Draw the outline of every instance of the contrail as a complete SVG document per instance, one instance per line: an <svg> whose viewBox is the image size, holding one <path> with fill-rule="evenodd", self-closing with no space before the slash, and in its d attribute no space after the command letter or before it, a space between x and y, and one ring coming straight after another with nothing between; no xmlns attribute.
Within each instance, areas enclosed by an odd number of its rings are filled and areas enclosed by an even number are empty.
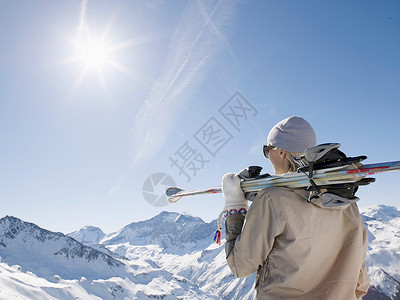
<svg viewBox="0 0 400 300"><path fill-rule="evenodd" d="M81 3L80 9L79 22L77 28L77 35L75 45L75 57L77 56L78 52L78 47L81 41L82 31L83 33L86 28L86 18L87 6L88 0L82 0Z"/></svg>
<svg viewBox="0 0 400 300"><path fill-rule="evenodd" d="M177 116L181 111L183 106L202 81L208 69L212 66L211 61L224 46L230 55L234 55L225 37L231 27L236 10L237 1L198 1L189 1L171 40L169 51L162 75L153 86L146 102L142 107L136 117L130 132L130 139L133 151L133 163L139 163L149 160L160 151L167 140L170 130Z"/></svg>

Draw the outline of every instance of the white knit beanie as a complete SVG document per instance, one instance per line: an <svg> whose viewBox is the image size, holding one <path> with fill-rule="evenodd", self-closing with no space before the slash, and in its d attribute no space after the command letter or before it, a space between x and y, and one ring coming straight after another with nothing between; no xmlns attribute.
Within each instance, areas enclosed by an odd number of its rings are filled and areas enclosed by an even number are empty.
<svg viewBox="0 0 400 300"><path fill-rule="evenodd" d="M267 140L267 144L268 144L289 152L296 152L303 153L308 148L315 146L317 142L317 140L315 132L311 125L304 119L300 117L296 116L292 116L281 121L274 126L269 133Z"/></svg>

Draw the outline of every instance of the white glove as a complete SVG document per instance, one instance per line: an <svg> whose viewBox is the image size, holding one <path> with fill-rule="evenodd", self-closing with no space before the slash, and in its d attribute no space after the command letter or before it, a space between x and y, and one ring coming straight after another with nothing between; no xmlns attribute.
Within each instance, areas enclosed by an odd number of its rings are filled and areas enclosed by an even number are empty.
<svg viewBox="0 0 400 300"><path fill-rule="evenodd" d="M245 195L240 186L241 180L238 174L232 173L228 173L223 176L222 181L222 192L225 199L225 210L229 214L233 214L237 213L246 214L248 207L248 200L245 199Z"/></svg>

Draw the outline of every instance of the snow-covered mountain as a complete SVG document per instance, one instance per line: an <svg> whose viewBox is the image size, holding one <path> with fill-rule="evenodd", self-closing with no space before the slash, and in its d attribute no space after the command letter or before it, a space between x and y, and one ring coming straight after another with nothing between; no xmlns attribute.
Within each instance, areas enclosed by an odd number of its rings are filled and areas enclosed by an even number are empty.
<svg viewBox="0 0 400 300"><path fill-rule="evenodd" d="M0 219L0 300L13 298L22 299L125 299L251 299L253 295L254 275L244 279L237 279L230 271L225 260L224 247L211 243L217 222L205 223L199 218L184 214L164 212L149 220L129 224L117 232L106 235L99 228L88 226L68 235L52 232L10 216ZM360 209L368 230L369 250L367 257L367 265L371 280L371 288L365 299L400 299L400 211L393 207L381 206Z"/></svg>
<svg viewBox="0 0 400 300"><path fill-rule="evenodd" d="M193 217L185 214L163 212L149 220L130 224L126 226L117 232L106 236L99 243L103 245L110 246L128 243L135 246L158 245L166 252L180 253L189 252L202 249L210 245L210 238L214 233L217 225L216 221L207 224L197 217Z"/></svg>
<svg viewBox="0 0 400 300"><path fill-rule="evenodd" d="M85 226L78 231L72 232L67 235L77 240L86 245L90 246L99 244L99 243L106 235L100 228L92 226Z"/></svg>
<svg viewBox="0 0 400 300"><path fill-rule="evenodd" d="M400 299L400 211L395 207L380 205L360 209L361 214L368 231L369 248L366 259L367 263L368 273L371 279L371 285L369 293L375 296L367 299ZM389 298L378 298L375 294L382 293Z"/></svg>
<svg viewBox="0 0 400 300"><path fill-rule="evenodd" d="M0 299L147 299L151 298L160 299L219 299L214 294L203 290L191 282L182 277L161 269L149 258L144 255L137 260L133 261L121 257L99 245L106 250L102 251L85 245L69 236L45 230L32 223L24 222L16 218L7 216L0 220Z"/></svg>
<svg viewBox="0 0 400 300"><path fill-rule="evenodd" d="M149 263L163 270L184 278L205 290L216 294L219 299L251 299L253 295L254 276L244 279L236 279L226 264L224 248L212 243L212 238L217 227L217 222L206 223L199 218L184 214L164 212L149 220L130 224L119 231L106 237L100 242L112 251L133 261L138 261L144 256Z"/></svg>

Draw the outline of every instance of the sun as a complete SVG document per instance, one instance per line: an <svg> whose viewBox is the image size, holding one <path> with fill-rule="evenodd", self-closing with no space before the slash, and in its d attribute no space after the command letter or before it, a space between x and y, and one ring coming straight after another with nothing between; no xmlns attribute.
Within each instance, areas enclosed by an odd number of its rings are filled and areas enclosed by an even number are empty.
<svg viewBox="0 0 400 300"><path fill-rule="evenodd" d="M107 96L108 92L108 80L113 77L112 72L117 71L133 79L140 84L147 86L151 86L151 80L144 75L128 66L132 64L132 52L126 50L146 43L151 42L160 38L152 35L145 38L141 37L135 37L120 41L116 41L114 37L119 36L118 32L114 30L114 17L110 21L105 23L103 30L98 32L92 31L86 19L86 9L87 1L83 1L79 25L77 29L76 35L72 37L61 33L61 38L67 42L70 46L70 51L71 55L62 59L55 64L58 67L67 66L73 66L77 71L74 82L72 82L71 90L73 95L78 91L85 81L91 84L98 83Z"/></svg>
<svg viewBox="0 0 400 300"><path fill-rule="evenodd" d="M94 78L98 78L98 82L104 92L108 92L108 87L106 77L110 70L116 70L129 75L129 68L122 65L116 61L116 51L132 46L129 44L122 47L118 44L111 42L108 36L110 32L109 24L100 35L93 32L86 26L78 32L77 37L69 37L64 35L63 37L71 46L71 56L60 61L57 65L60 66L71 65L76 67L78 71L75 81L72 86L72 90L73 96L78 91L86 79L90 81Z"/></svg>
<svg viewBox="0 0 400 300"><path fill-rule="evenodd" d="M83 64L84 67L90 69L100 69L107 65L110 60L110 54L109 47L103 41L99 40L88 39L84 42L80 43L76 45L76 60Z"/></svg>

